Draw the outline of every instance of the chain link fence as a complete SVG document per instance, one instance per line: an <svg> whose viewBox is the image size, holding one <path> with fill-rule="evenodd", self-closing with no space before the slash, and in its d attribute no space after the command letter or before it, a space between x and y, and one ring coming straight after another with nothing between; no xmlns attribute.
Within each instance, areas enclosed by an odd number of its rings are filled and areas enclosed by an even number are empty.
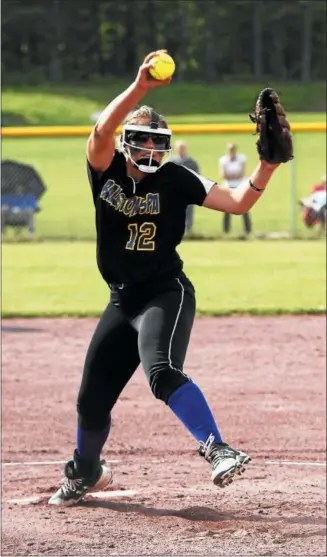
<svg viewBox="0 0 327 557"><path fill-rule="evenodd" d="M27 138L3 139L2 150L2 220L4 216L3 209L9 195L15 195L19 189L23 188L26 194L35 194L34 227L31 232L26 220L15 225L8 224L3 231L3 241L24 240L30 236L40 240L95 240L94 209L89 185L87 180L85 150L86 137L58 137L56 138ZM295 157L291 163L283 165L276 171L265 193L251 212L254 238L276 238L287 237L312 238L320 235L319 226L309 227L304 223L300 200L309 196L313 186L320 182L325 170L326 135L322 133L294 133ZM256 137L251 134L202 134L182 135L188 146L189 154L198 161L201 174L220 182L218 159L225 153L226 143L232 141L238 145L238 150L247 156L247 175L251 174L257 163L257 157L255 145ZM193 227L186 237L218 239L239 237L243 235L243 220L241 216L232 216L231 231L227 237L223 232L223 214L196 206ZM14 172L8 172L8 161L19 163ZM40 189L35 192L36 183Z"/></svg>

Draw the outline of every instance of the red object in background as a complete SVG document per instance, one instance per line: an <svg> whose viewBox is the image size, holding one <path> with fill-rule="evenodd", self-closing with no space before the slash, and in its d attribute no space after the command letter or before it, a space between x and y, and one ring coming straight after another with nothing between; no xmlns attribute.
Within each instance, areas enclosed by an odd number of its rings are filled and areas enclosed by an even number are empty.
<svg viewBox="0 0 327 557"><path fill-rule="evenodd" d="M302 215L302 219L305 224L310 228L319 223L319 219L317 218L317 214L313 209L308 207L309 208L305 208ZM312 194L317 192L320 191L324 191L326 188L325 184L321 183L314 185L311 191Z"/></svg>
<svg viewBox="0 0 327 557"><path fill-rule="evenodd" d="M318 184L314 186L313 185L312 193L319 192L317 191L322 191L326 189L326 186L325 185L320 183L321 184Z"/></svg>

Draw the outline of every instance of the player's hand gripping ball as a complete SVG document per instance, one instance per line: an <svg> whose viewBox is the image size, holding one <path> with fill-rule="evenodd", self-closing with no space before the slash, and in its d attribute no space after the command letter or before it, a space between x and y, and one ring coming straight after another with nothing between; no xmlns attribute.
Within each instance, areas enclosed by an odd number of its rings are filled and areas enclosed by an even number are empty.
<svg viewBox="0 0 327 557"><path fill-rule="evenodd" d="M160 80L165 80L169 78L174 74L175 68L175 63L173 59L169 54L165 53L160 53L152 58L149 62L155 64L149 70L150 75L155 79Z"/></svg>

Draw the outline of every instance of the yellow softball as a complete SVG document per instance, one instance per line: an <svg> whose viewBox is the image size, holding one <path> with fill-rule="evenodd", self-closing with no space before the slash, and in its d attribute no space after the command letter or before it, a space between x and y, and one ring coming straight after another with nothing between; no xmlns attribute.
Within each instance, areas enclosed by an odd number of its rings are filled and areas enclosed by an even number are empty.
<svg viewBox="0 0 327 557"><path fill-rule="evenodd" d="M149 69L149 73L150 73L152 77L158 80L165 80L172 76L175 70L175 63L172 57L166 53L160 53L152 58L149 62L154 63L154 66Z"/></svg>

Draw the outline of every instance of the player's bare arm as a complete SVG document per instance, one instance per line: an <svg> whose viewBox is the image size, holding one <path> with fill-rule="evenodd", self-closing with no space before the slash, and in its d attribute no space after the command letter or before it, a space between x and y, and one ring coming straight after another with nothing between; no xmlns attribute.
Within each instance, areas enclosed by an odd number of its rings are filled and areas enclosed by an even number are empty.
<svg viewBox="0 0 327 557"><path fill-rule="evenodd" d="M234 190L228 188L217 184L212 187L205 199L203 206L212 209L233 214L240 215L248 212L258 200L261 196L273 173L280 164L270 164L264 161L258 161L260 162L248 181L242 186Z"/></svg>
<svg viewBox="0 0 327 557"><path fill-rule="evenodd" d="M100 115L89 137L87 144L87 157L91 165L97 170L103 171L107 169L113 159L115 148L115 133L119 125L121 124L128 114L152 88L169 84L172 79L160 80L154 79L149 75L149 70L153 65L151 61L152 58L162 52L166 52L166 50L160 50L148 53L138 71L135 81L124 91L113 100L109 104Z"/></svg>

